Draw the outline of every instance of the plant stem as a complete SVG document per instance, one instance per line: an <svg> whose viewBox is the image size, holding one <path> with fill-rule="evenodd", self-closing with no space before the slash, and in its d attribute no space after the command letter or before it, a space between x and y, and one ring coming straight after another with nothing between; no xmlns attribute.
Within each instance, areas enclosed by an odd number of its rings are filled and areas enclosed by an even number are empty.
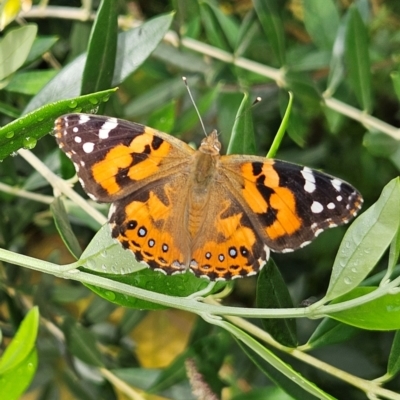
<svg viewBox="0 0 400 400"><path fill-rule="evenodd" d="M68 197L85 211L96 221L102 226L107 222L107 218L104 215L94 208L84 199L77 193L76 193L68 183L56 175L40 160L31 152L29 150L21 149L17 152L22 157L39 173L49 182L51 186Z"/></svg>

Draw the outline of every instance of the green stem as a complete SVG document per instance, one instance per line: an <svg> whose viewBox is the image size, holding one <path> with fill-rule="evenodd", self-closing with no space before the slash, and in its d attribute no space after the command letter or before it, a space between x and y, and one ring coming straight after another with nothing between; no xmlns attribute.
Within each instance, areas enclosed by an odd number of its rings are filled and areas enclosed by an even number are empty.
<svg viewBox="0 0 400 400"><path fill-rule="evenodd" d="M344 310L367 302L382 296L388 293L399 285L400 281L400 277L368 294L364 296L341 303L332 305L322 306L317 309L312 306L304 308L282 309L264 309L256 308L252 309L226 306L218 306L202 303L189 297L185 298L170 296L135 287L103 277L80 271L76 268L80 265L77 263L61 266L48 262L12 252L4 249L0 249L0 260L64 278L69 279L96 286L140 299L183 310L199 314L206 313L216 315L224 315L239 316L249 318L298 318L302 317L317 318L323 318L328 314Z"/></svg>

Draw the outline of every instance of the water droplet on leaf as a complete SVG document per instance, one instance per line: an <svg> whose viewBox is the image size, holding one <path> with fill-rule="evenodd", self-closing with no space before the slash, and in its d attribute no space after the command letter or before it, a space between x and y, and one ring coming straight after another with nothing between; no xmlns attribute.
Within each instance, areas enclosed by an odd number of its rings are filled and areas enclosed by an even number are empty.
<svg viewBox="0 0 400 400"><path fill-rule="evenodd" d="M344 283L349 285L350 284L352 283L352 279L351 278L347 276L347 277L344 278Z"/></svg>

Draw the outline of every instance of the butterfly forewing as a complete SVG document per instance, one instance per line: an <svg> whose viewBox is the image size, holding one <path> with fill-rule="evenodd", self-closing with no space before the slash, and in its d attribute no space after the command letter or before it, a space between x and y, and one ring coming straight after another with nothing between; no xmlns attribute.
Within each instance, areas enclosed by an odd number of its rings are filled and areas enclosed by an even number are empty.
<svg viewBox="0 0 400 400"><path fill-rule="evenodd" d="M243 198L243 204L247 205L249 217L257 220L265 236L264 241L271 250L279 252L288 252L304 246L311 242L319 233L328 228L344 224L357 214L362 204L362 197L354 187L347 183L324 173L294 164L282 161L249 156L230 156L222 158L231 183L242 180L241 194Z"/></svg>
<svg viewBox="0 0 400 400"><path fill-rule="evenodd" d="M136 190L146 182L154 180L174 166L185 163L193 150L183 142L171 136L142 125L114 118L83 114L67 114L57 119L55 125L55 136L60 147L73 162L80 181L85 190L92 199L102 202L113 202Z"/></svg>

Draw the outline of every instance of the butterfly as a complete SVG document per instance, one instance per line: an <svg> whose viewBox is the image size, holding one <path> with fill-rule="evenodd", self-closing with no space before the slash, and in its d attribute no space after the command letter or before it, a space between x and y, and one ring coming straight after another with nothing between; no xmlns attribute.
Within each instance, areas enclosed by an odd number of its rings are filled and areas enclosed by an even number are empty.
<svg viewBox="0 0 400 400"><path fill-rule="evenodd" d="M112 237L134 253L137 260L146 264L151 268L169 275L191 271L198 277L205 277L212 281L225 280L254 275L266 264L271 251L285 253L304 247L325 229L344 224L356 215L363 202L361 195L353 186L339 179L312 169L283 161L248 155L220 155L221 145L215 130L205 137L197 151L177 138L143 125L110 117L85 114L67 114L55 120L55 135L59 146L74 163L80 182L90 198L99 202L112 203L109 214Z"/></svg>

